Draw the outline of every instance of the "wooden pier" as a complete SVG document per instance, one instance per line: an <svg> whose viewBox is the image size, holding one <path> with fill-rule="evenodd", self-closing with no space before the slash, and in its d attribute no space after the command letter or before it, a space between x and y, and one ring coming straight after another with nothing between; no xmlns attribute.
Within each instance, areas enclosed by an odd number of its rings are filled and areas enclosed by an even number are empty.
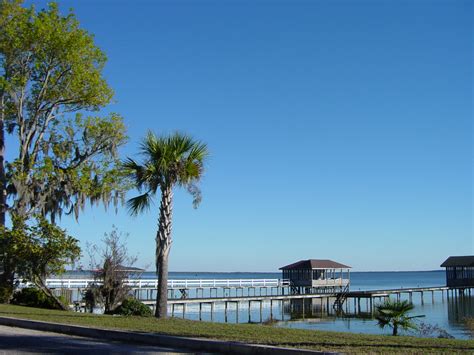
<svg viewBox="0 0 474 355"><path fill-rule="evenodd" d="M260 311L260 322L263 321L262 315L263 303L269 303L270 313L270 319L273 319L273 308L275 304L283 309L284 304L290 304L290 311L295 305L304 318L305 311L313 305L321 309L325 309L327 313L331 312L337 315L348 313L349 303L353 306L353 315L362 314L373 315L377 301L380 303L394 295L398 301L404 295L408 295L409 302L413 302L414 294L419 297L421 304L425 302L426 294L430 295L429 299L433 304L435 300L435 292L440 293L442 300L451 297L460 297L466 295L470 296L474 287L463 287L451 288L444 286L434 286L430 287L405 288L393 289L341 292L337 293L322 293L292 294L290 288L283 288L281 294L263 293L264 287L260 288L259 294L247 295L237 295L237 290L234 296L216 297L170 298L168 302L172 316L180 314L184 318L188 305L199 305L199 320L202 320L202 314L203 306L209 306L211 321L217 304L223 305L225 321L227 322L227 313L230 308L235 309L238 323L240 306L249 310L253 304L257 304ZM143 298L139 300L153 308L156 300L148 298ZM250 322L250 311L248 315Z"/></svg>
<svg viewBox="0 0 474 355"><path fill-rule="evenodd" d="M365 290L351 290L347 287L340 287L344 280L338 278L328 279L326 287L305 289L292 287L287 279L241 279L169 280L168 287L168 304L172 315L185 316L188 309L193 308L198 314L198 319L202 320L203 312L210 312L210 317L213 321L217 307L224 313L224 321L228 321L228 312L235 311L237 323L242 312L248 312L248 321L250 321L250 308L257 306L260 316L258 321L263 321L262 312L265 304L266 311L270 310L270 319L273 319L275 305L282 313L301 314L304 319L306 311L317 309L321 313L348 316L372 316L376 305L391 297L396 297L397 301L403 297L411 302L416 298L422 305L426 302L435 302L435 293L440 294L442 301L454 297L470 296L474 286L455 287L439 286L408 288ZM126 281L136 298L154 309L157 290L157 280L130 279ZM48 279L48 284L57 291L62 292L67 291L76 295L75 302L78 306L82 304L81 297L84 290L97 281L86 279Z"/></svg>

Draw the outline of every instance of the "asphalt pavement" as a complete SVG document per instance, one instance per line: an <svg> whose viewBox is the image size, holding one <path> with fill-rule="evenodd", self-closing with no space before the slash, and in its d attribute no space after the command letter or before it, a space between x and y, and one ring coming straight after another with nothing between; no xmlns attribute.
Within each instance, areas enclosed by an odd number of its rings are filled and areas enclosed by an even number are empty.
<svg viewBox="0 0 474 355"><path fill-rule="evenodd" d="M0 326L0 354L30 354L34 353L49 354L128 354L132 353L145 354L191 354L195 353L181 349L174 349L156 346L105 341L101 341L97 339L72 336L56 333L46 332L6 326Z"/></svg>

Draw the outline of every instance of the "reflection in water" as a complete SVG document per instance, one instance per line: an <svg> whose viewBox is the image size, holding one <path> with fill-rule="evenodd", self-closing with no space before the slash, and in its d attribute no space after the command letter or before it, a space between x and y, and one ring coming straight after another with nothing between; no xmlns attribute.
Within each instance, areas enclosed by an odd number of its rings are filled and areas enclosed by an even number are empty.
<svg viewBox="0 0 474 355"><path fill-rule="evenodd" d="M470 295L466 293L465 295L450 296L447 301L448 315L448 320L450 325L455 326L460 326L464 325L466 318L474 318L474 295Z"/></svg>
<svg viewBox="0 0 474 355"><path fill-rule="evenodd" d="M379 328L373 314L363 299L361 303L361 310L351 299L347 300L342 312L337 312L332 306L332 302L316 300L305 300L304 307L301 300L295 300L285 303L283 309L285 322L280 322L279 326L297 328L342 331L349 331L358 333L387 334L387 332ZM448 298L445 293L438 292L432 293L428 292L422 297L420 293L413 294L412 300L415 306L412 315L424 315L425 317L417 320L419 324L431 325L443 330L457 338L470 338L472 333L466 328L465 318L474 318L474 292L469 295L467 291L464 296L460 295L454 296L450 294ZM401 300L410 300L408 295L402 295ZM384 300L375 300L374 306L383 301ZM415 331L412 335L418 335Z"/></svg>
<svg viewBox="0 0 474 355"><path fill-rule="evenodd" d="M302 299L291 300L284 304L283 312L289 320L317 319L326 318L332 319L336 318L347 319L355 318L364 319L371 319L375 318L372 311L362 308L360 310L356 307L350 307L349 303L341 309L337 309L333 307L335 300L332 296L328 298Z"/></svg>

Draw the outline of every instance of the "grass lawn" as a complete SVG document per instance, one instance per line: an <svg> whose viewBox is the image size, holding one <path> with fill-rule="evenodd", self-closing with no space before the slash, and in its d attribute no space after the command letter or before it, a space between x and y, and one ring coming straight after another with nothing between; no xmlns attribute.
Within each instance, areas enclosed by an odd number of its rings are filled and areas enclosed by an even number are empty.
<svg viewBox="0 0 474 355"><path fill-rule="evenodd" d="M308 348L317 350L336 351L351 353L457 353L465 352L474 353L474 340L427 339L405 336L398 337L337 332L305 330L281 328L264 325L246 324L226 324L194 321L172 318L164 320L159 320L152 317L128 317L86 314L82 313L49 310L9 305L0 305L0 316L4 316L94 327L99 328L149 332L172 335L207 338L273 345L278 346Z"/></svg>

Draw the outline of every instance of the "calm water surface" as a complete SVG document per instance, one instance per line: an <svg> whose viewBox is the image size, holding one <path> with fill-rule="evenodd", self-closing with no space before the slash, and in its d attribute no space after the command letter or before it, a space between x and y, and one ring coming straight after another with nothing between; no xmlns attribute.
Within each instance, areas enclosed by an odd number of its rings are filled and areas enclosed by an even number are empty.
<svg viewBox="0 0 474 355"><path fill-rule="evenodd" d="M474 295L460 298L446 297L446 292L443 298L440 292L435 292L433 300L430 292L425 292L423 305L419 293L413 293L413 301L415 308L411 314L416 315L426 315L418 321L440 327L456 338L469 338L471 333L465 328L464 318L469 317L474 317ZM270 315L270 302L263 303L262 316L263 321L271 318L280 320L276 325L282 327L312 329L355 332L355 333L388 334L389 330L381 330L374 319L366 319L329 316L316 312L302 320L300 315L291 313L287 303L283 308L283 313L279 303L275 303ZM351 272L351 290L369 290L437 286L445 285L445 271L428 271L426 272ZM169 279L272 279L281 277L281 273L230 273L170 272ZM235 305L230 305L227 314L227 322L244 322L260 322L260 307L257 303L252 305L249 315L247 304L240 306L238 320ZM218 305L214 308L213 321L225 322L224 305ZM199 319L198 306L190 305L186 310L185 317L191 319ZM210 307L203 305L202 320L211 320ZM144 272L141 278L155 278L154 272ZM75 273L74 276L88 277L88 273ZM349 301L349 313L354 309L353 302ZM181 315L180 308L176 307L176 317ZM365 301L362 301L362 310L366 307ZM402 295L402 299L408 299L408 295ZM67 276L72 276L69 272Z"/></svg>

